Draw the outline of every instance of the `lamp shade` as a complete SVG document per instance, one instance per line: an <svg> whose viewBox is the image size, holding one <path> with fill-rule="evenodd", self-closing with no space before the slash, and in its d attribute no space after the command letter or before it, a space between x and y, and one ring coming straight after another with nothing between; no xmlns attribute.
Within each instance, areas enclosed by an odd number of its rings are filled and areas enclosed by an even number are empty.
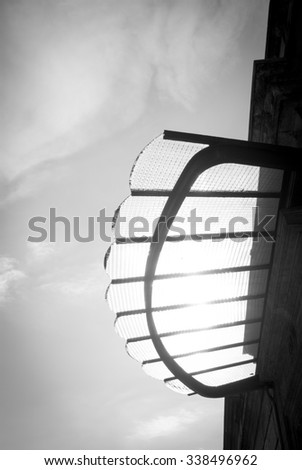
<svg viewBox="0 0 302 470"><path fill-rule="evenodd" d="M284 156L270 146L167 131L148 144L135 161L130 178L131 195L119 206L114 217L113 230L114 240L105 257L105 268L111 279L106 295L110 307L116 315L115 328L119 335L126 340L126 348L129 355L141 363L144 371L151 376L164 381L171 389L184 394L199 393L203 395L216 397L259 384L256 371L262 322L273 250L275 229L282 187Z"/></svg>

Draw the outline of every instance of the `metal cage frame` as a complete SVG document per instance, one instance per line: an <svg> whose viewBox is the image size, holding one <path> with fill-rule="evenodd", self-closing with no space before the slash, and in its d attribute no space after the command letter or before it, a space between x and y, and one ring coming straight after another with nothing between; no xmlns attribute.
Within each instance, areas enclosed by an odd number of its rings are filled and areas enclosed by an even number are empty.
<svg viewBox="0 0 302 470"><path fill-rule="evenodd" d="M206 397L217 398L232 394L256 389L265 386L272 386L270 382L262 382L257 374L238 381L217 386L211 386L203 384L195 379L190 373L185 372L182 368L168 352L161 340L161 336L157 332L153 316L152 299L152 288L158 261L170 228L184 200L198 176L211 167L221 164L230 163L284 170L287 176L301 167L301 150L289 147L213 137L201 135L170 131L164 131L164 139L175 140L208 145L208 147L196 153L187 164L171 192L161 214L151 239L151 244L146 266L144 280L144 294L147 323L151 339L160 359L175 377L195 393ZM285 196L285 189L283 184L281 198ZM162 223L163 219L168 223Z"/></svg>

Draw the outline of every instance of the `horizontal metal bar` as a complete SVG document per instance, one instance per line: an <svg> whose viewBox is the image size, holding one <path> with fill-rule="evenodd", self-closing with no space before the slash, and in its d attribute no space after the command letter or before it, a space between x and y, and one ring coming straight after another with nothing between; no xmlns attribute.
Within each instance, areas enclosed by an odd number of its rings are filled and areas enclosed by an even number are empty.
<svg viewBox="0 0 302 470"><path fill-rule="evenodd" d="M265 264L261 265L257 265L241 266L225 268L208 270L199 271L195 272L183 273L175 273L155 275L153 279L154 281L161 280L187 277L209 275L213 275L231 273L262 270L269 269L270 264ZM123 284L137 282L142 282L145 280L145 276L136 276L138 277L120 278L114 279L110 282L113 284Z"/></svg>
<svg viewBox="0 0 302 470"><path fill-rule="evenodd" d="M278 144L273 144L240 140L197 134L169 130L165 130L163 134L163 139L168 140L179 141L204 145L217 146L223 146L224 153L229 146L238 149L243 148L243 152L240 156L238 163L247 165L252 164L246 154L250 151L259 155L260 151L273 154L272 162L259 158L259 162L257 166L261 167L292 170L299 169L301 154L301 148L296 148ZM232 158L227 157L223 163L234 163Z"/></svg>
<svg viewBox="0 0 302 470"><path fill-rule="evenodd" d="M231 363L206 369L194 372L190 372L188 373L192 376L201 375L201 374L213 372L229 368L237 367L243 365L251 363L255 363L257 359L255 358L243 361L240 361L235 363ZM166 383L174 380L178 380L175 376L164 379L165 384Z"/></svg>
<svg viewBox="0 0 302 470"><path fill-rule="evenodd" d="M225 198L281 198L281 192L274 192L252 191L210 191L190 190L186 195L186 197L192 197ZM132 196L141 197L170 197L172 190L132 190L131 193Z"/></svg>
<svg viewBox="0 0 302 470"><path fill-rule="evenodd" d="M189 357L195 355L205 353L218 351L228 349L244 346L246 346L259 343L259 339L254 339L256 340L245 341L237 343L230 344L216 347L200 350L187 353L171 356L172 359L177 359L185 357ZM147 360L142 362L142 365L150 364L159 362L163 362L161 358L157 358L155 359Z"/></svg>
<svg viewBox="0 0 302 470"><path fill-rule="evenodd" d="M222 138L213 136L197 134L177 131L168 130L164 130L163 137L164 140L182 141L182 142L195 143L203 145L207 145L222 144L222 143L229 144L227 143L247 145L250 142L241 140L235 139Z"/></svg>
<svg viewBox="0 0 302 470"><path fill-rule="evenodd" d="M190 241L190 240L199 242L204 240L221 239L227 239L250 238L257 238L262 235L265 238L275 238L275 231L245 231L243 232L238 232L216 233L205 233L175 236L167 236L164 242L173 242ZM143 236L139 237L120 237L115 239L116 244L144 243L151 243L152 239L152 236Z"/></svg>
<svg viewBox="0 0 302 470"><path fill-rule="evenodd" d="M165 311L185 308L197 306L200 304L189 303L185 303L183 304L178 304L174 305L162 306L157 308L153 307L152 312L157 311ZM138 315L139 314L145 314L147 310L143 309L137 309L135 310L118 312L116 313L116 317L118 318L126 316Z"/></svg>
<svg viewBox="0 0 302 470"><path fill-rule="evenodd" d="M162 333L157 335L158 337L162 338L176 336L180 336L184 334L195 333L204 331L208 331L218 329L229 328L249 324L258 323L262 321L262 317L257 317L259 318L242 320L235 322L231 323L219 324L206 327L197 328L171 332ZM128 343L139 342L144 341L152 339L150 335L146 335L144 336L129 338L127 341L127 345Z"/></svg>
<svg viewBox="0 0 302 470"><path fill-rule="evenodd" d="M204 305L208 305L219 304L249 300L253 300L262 299L266 297L266 293L262 293L260 294L248 295L225 299L217 299L210 301L202 303L188 303L171 305L165 306L154 307L150 310L153 312L158 311L164 311L175 310L185 308L196 307ZM117 318L134 315L141 314L145 314L147 310L143 309L137 309L135 310L117 312L116 315Z"/></svg>

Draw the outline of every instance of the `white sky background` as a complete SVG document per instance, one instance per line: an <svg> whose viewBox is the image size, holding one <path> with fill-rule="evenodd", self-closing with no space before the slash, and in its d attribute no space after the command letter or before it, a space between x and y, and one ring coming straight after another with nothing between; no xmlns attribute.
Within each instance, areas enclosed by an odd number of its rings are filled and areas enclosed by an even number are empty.
<svg viewBox="0 0 302 470"><path fill-rule="evenodd" d="M144 146L165 129L170 129L236 138L247 139L250 92L253 60L263 58L264 53L268 0L55 0L1 0L0 19L1 96L0 139L1 225L0 282L1 336L0 340L1 388L1 449L222 449L223 401L177 395L142 372L138 363L127 356L121 339L116 334L113 327L114 316L104 301L104 293L109 280L103 270L103 255L109 246L97 237L90 243L64 243L61 231L56 243L28 243L28 220L36 215L48 217L49 207L56 207L58 215L68 217L81 216L84 237L88 216L97 216L100 209L105 208L108 217L129 193L128 180L133 161Z"/></svg>

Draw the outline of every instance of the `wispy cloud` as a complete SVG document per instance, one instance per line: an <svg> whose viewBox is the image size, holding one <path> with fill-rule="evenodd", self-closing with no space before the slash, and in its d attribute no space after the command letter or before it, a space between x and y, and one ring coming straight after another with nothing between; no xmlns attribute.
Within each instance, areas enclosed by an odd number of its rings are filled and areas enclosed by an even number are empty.
<svg viewBox="0 0 302 470"><path fill-rule="evenodd" d="M106 137L128 126L137 120L147 105L149 93L152 89L163 100L171 100L189 108L202 100L205 83L224 73L236 54L239 36L251 11L260 6L259 0L253 2L238 0L210 0L167 1L155 2L151 0L107 0L99 1L60 0L56 2L24 1L20 0L16 2L3 2L1 18L3 22L1 45L2 66L2 100L3 106L1 126L2 132L2 169L10 179L44 160L63 157L102 137Z"/></svg>
<svg viewBox="0 0 302 470"><path fill-rule="evenodd" d="M25 273L19 269L17 260L13 258L7 257L1 257L0 260L0 303L8 300L12 298L15 290L18 286L21 281L26 277Z"/></svg>
<svg viewBox="0 0 302 470"><path fill-rule="evenodd" d="M2 206L9 202L10 203L30 196L43 188L56 184L66 175L66 170L65 165L58 165L59 161L55 158L47 160L42 160L40 163L34 164L30 167L11 178L0 174L2 194L0 192L0 206Z"/></svg>
<svg viewBox="0 0 302 470"><path fill-rule="evenodd" d="M101 266L93 263L81 268L80 274L71 274L70 270L67 272L60 272L57 277L56 273L52 273L49 282L45 278L40 285L40 289L63 294L71 297L69 298L80 297L96 294L100 296L102 295L102 288L104 288L105 284L102 279L101 274ZM58 279L54 278L58 277Z"/></svg>
<svg viewBox="0 0 302 470"><path fill-rule="evenodd" d="M180 433L184 434L186 428L201 419L200 413L193 413L192 411L188 411L184 409L180 409L174 414L157 416L145 422L139 422L134 430L128 435L128 439L135 440L143 440L147 441L153 439L159 438L163 436L171 435Z"/></svg>
<svg viewBox="0 0 302 470"><path fill-rule="evenodd" d="M29 242L27 243L28 251L28 259L29 263L36 262L45 262L45 260L49 258L55 254L57 247L55 243L45 241L43 242L35 243Z"/></svg>

